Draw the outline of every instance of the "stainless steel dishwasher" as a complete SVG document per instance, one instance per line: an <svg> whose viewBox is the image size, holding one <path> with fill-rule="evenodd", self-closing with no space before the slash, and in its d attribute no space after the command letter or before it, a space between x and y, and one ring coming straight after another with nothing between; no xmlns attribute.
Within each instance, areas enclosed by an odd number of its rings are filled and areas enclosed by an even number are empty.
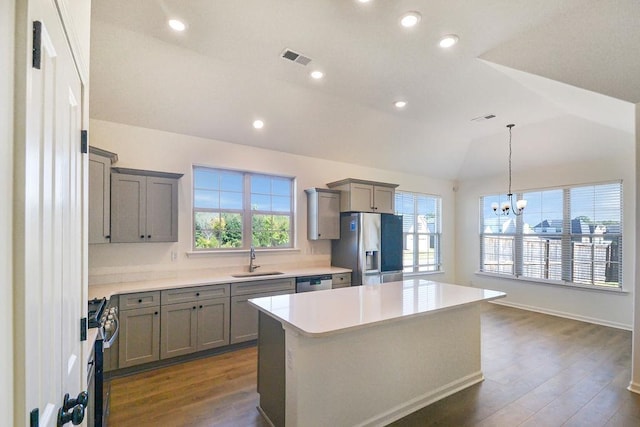
<svg viewBox="0 0 640 427"><path fill-rule="evenodd" d="M321 275L317 276L296 277L296 293L323 290L327 290L332 289L332 275Z"/></svg>

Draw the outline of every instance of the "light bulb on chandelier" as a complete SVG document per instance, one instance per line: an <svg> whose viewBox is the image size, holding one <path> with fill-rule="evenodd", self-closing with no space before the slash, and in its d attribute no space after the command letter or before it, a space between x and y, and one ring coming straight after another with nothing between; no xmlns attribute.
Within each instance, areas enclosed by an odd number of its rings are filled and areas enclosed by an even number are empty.
<svg viewBox="0 0 640 427"><path fill-rule="evenodd" d="M508 201L503 202L501 206L496 202L492 203L491 207L496 215L509 215L510 212L517 216L522 214L527 205L527 201L523 199L516 200L515 209L513 209L514 204L513 199L513 194L511 190L512 176L512 168L511 164L512 160L512 128L516 125L512 124L506 126L509 130L509 157L508 166L509 180L507 198L508 196Z"/></svg>

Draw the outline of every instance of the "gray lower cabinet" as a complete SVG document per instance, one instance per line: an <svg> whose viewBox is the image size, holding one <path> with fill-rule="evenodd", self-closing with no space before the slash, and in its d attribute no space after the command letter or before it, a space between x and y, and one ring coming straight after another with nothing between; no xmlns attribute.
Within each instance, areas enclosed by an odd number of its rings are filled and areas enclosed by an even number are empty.
<svg viewBox="0 0 640 427"><path fill-rule="evenodd" d="M215 299L202 301L198 307L198 323L197 346L198 351L224 346L230 344L230 306L228 297L227 298Z"/></svg>
<svg viewBox="0 0 640 427"><path fill-rule="evenodd" d="M160 358L164 359L222 346L229 344L229 298L220 298L193 302L162 306L161 339L161 349Z"/></svg>
<svg viewBox="0 0 640 427"><path fill-rule="evenodd" d="M124 294L119 296L119 313L120 329L118 341L118 368L124 368L159 360L160 328L160 291Z"/></svg>
<svg viewBox="0 0 640 427"><path fill-rule="evenodd" d="M229 319L230 315L229 296L229 284L167 290L162 292L161 352L159 358L164 359L223 346L229 344Z"/></svg>
<svg viewBox="0 0 640 427"><path fill-rule="evenodd" d="M332 275L332 289L347 287L351 286L351 273L338 273Z"/></svg>
<svg viewBox="0 0 640 427"><path fill-rule="evenodd" d="M161 326L161 352L160 357L164 359L191 353L195 352L197 348L197 306L195 302L193 303L185 303L163 306L161 310L162 319Z"/></svg>
<svg viewBox="0 0 640 427"><path fill-rule="evenodd" d="M254 298L295 293L295 279L291 278L289 279L279 279L248 282L233 284L231 288L231 330L230 343L233 344L257 339L258 335L258 311L248 303L249 299Z"/></svg>

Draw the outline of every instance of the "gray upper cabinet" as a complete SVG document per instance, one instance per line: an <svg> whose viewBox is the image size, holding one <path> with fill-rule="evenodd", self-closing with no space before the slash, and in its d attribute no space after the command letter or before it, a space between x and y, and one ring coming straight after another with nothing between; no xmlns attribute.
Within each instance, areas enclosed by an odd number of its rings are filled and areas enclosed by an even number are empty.
<svg viewBox="0 0 640 427"><path fill-rule="evenodd" d="M168 173L120 168L112 168L111 179L111 242L116 243L149 242L173 242L178 241L178 179L183 175Z"/></svg>
<svg viewBox="0 0 640 427"><path fill-rule="evenodd" d="M348 178L344 180L328 183L327 187L341 191L340 210L343 212L359 212L394 213L395 188L399 185Z"/></svg>
<svg viewBox="0 0 640 427"><path fill-rule="evenodd" d="M117 161L117 154L113 153L94 147L89 147L89 219L88 244L110 243L110 193L111 183L110 179L111 169L111 165Z"/></svg>
<svg viewBox="0 0 640 427"><path fill-rule="evenodd" d="M330 239L340 239L340 191L318 188L305 189L307 196L307 234L309 240Z"/></svg>

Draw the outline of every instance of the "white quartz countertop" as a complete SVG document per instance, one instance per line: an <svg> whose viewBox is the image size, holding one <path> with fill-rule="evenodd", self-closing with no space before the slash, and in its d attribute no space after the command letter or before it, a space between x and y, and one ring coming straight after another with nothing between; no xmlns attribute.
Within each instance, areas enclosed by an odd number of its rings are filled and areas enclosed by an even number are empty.
<svg viewBox="0 0 640 427"><path fill-rule="evenodd" d="M406 280L375 285L358 286L322 291L250 299L249 303L261 311L281 322L285 328L289 327L303 335L314 337L318 337L379 324L402 320L417 316L428 315L469 304L501 298L507 295L503 292L443 283L419 279Z"/></svg>
<svg viewBox="0 0 640 427"><path fill-rule="evenodd" d="M177 272L173 277L158 279L121 282L102 284L88 284L89 299L106 297L107 299L114 295L137 292L154 291L185 287L244 282L309 276L331 274L350 273L351 269L330 266L320 267L286 268L288 269L269 268L262 271L258 270L253 276L245 277L233 277L232 274L246 274L246 272L228 273L221 274L220 272L204 270L186 271ZM275 270L283 273L275 275L260 275L271 270Z"/></svg>

